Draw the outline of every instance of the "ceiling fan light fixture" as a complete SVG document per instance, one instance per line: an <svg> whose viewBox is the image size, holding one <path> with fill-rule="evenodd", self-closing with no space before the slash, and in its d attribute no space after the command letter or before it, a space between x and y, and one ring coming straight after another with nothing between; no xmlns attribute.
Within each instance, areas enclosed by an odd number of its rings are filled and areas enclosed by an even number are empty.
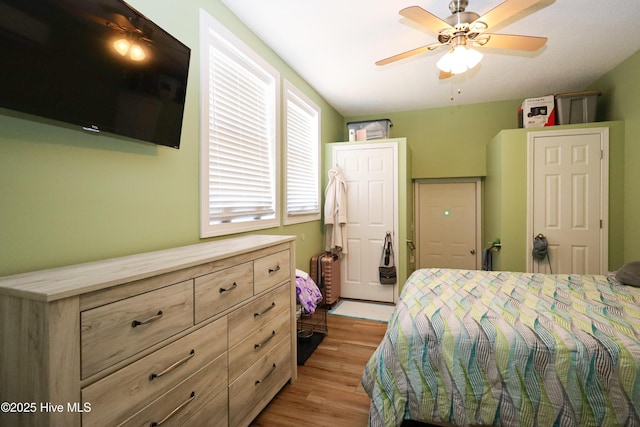
<svg viewBox="0 0 640 427"><path fill-rule="evenodd" d="M483 56L483 54L476 50L471 48L466 48L466 64L469 70L475 67L482 60Z"/></svg>
<svg viewBox="0 0 640 427"><path fill-rule="evenodd" d="M444 72L451 72L451 71L453 64L452 54L452 50L451 50L441 57L436 64L439 69Z"/></svg>
<svg viewBox="0 0 640 427"><path fill-rule="evenodd" d="M483 56L479 51L469 48L467 48L463 45L459 45L447 52L436 64L441 71L453 74L461 74L474 67L479 63Z"/></svg>

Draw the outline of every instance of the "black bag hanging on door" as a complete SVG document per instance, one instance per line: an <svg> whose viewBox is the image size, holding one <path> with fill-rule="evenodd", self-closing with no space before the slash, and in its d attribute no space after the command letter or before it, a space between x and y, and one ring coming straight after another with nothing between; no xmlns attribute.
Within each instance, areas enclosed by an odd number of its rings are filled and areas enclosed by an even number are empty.
<svg viewBox="0 0 640 427"><path fill-rule="evenodd" d="M388 232L386 235L385 240L383 247L381 259L379 267L379 278L380 284L389 284L394 285L397 281L397 276L392 245L391 234Z"/></svg>

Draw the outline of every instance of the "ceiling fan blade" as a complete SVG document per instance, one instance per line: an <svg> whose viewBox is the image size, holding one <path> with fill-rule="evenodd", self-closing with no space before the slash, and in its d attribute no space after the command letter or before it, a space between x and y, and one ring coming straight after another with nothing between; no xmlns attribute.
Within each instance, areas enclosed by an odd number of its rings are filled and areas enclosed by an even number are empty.
<svg viewBox="0 0 640 427"><path fill-rule="evenodd" d="M453 76L453 74L449 72L441 71L440 70L439 78L440 80L449 78Z"/></svg>
<svg viewBox="0 0 640 427"><path fill-rule="evenodd" d="M438 34L442 29L449 29L453 28L452 26L443 20L418 6L410 6L399 11L400 15L429 29Z"/></svg>
<svg viewBox="0 0 640 427"><path fill-rule="evenodd" d="M436 49L444 45L438 43L427 45L404 52L375 62L376 65L380 66L384 65L404 59L418 54Z"/></svg>
<svg viewBox="0 0 640 427"><path fill-rule="evenodd" d="M526 9L542 1L543 0L505 0L505 1L474 21L470 26L472 28L482 28L482 26L475 25L476 23L481 22L485 24L485 29L493 27L517 14Z"/></svg>
<svg viewBox="0 0 640 427"><path fill-rule="evenodd" d="M531 51L536 51L545 45L547 41L547 37L541 37L517 35L497 34L491 34L483 33L471 39L474 44L481 46L492 48Z"/></svg>

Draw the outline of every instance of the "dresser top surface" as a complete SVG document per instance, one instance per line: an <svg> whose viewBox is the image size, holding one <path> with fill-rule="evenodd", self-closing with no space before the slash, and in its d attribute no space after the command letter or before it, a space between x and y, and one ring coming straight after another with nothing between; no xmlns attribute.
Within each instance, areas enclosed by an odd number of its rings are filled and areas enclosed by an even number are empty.
<svg viewBox="0 0 640 427"><path fill-rule="evenodd" d="M44 270L0 277L0 295L9 295L41 301L52 301L77 295L173 271L223 259L251 251L261 249L295 240L295 236L261 235L248 235L232 238L151 252Z"/></svg>

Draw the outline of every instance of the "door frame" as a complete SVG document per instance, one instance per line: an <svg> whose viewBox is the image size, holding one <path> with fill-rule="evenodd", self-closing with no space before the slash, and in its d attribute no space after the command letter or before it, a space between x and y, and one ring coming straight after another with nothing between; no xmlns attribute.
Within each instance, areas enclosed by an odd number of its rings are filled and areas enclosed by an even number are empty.
<svg viewBox="0 0 640 427"><path fill-rule="evenodd" d="M476 234L475 261L476 269L480 269L482 261L481 255L482 251L482 182L480 177L464 177L462 178L422 178L414 180L414 217L415 255L415 265L418 269L418 262L420 258L420 245L419 238L420 234L419 197L419 184L442 184L465 183L475 183L476 213Z"/></svg>
<svg viewBox="0 0 640 427"><path fill-rule="evenodd" d="M399 223L399 166L399 151L397 142L391 142L350 143L341 144L337 144L331 147L331 158L332 166L338 166L336 159L339 151L365 150L376 149L391 148L393 155L392 162L394 170L393 175L393 229L391 230L392 242L394 249L394 263L398 271L400 264L400 253L399 240L400 236ZM393 295L392 302L397 303L399 296L399 288L405 284L400 282L398 277L398 282L393 285L380 285L387 287L393 287L392 294ZM346 273L344 263L341 263L341 274L344 280ZM378 261L376 260L376 266Z"/></svg>
<svg viewBox="0 0 640 427"><path fill-rule="evenodd" d="M599 235L600 255L600 275L608 271L608 259L609 197L609 127L594 127L591 128L536 131L527 133L527 204L526 257L526 272L534 272L533 260L530 253L533 243L534 224L533 211L533 196L534 162L534 146L536 137L562 136L596 134L600 135L600 147L601 151L600 162L600 231Z"/></svg>

